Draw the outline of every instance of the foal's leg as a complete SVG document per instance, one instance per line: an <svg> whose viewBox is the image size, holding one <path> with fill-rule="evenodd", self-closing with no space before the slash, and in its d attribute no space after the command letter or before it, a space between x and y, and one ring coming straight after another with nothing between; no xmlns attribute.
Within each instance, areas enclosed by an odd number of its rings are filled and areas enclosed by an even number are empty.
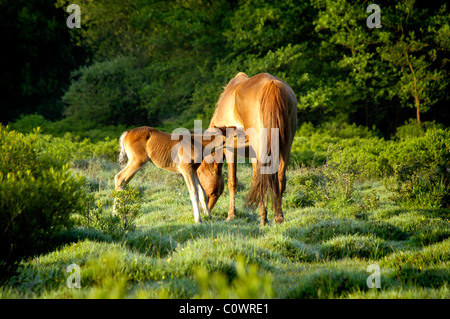
<svg viewBox="0 0 450 319"><path fill-rule="evenodd" d="M146 162L132 162L130 161L124 169L118 173L115 177L115 189L118 191L122 190L125 185L133 178L136 173Z"/></svg>
<svg viewBox="0 0 450 319"><path fill-rule="evenodd" d="M227 150L226 151L226 155L228 167L228 185L230 197L230 202L227 220L233 220L236 216L235 200L235 196L237 188L237 178L236 174L237 164L237 153L235 149L233 153Z"/></svg>
<svg viewBox="0 0 450 319"><path fill-rule="evenodd" d="M198 190L197 186L195 182L196 173L192 166L188 165L180 165L179 169L183 176L187 185L190 194L190 198L193 206L194 214L194 218L196 223L201 223L202 221L200 216L199 207L199 201Z"/></svg>
<svg viewBox="0 0 450 319"><path fill-rule="evenodd" d="M146 162L147 161L138 161L130 159L126 167L115 176L115 188L118 192L119 191L123 190L123 186L125 186L133 177L136 173ZM116 212L116 198L114 200L113 213L115 216Z"/></svg>
<svg viewBox="0 0 450 319"><path fill-rule="evenodd" d="M195 174L194 177L194 184L196 184L196 186L200 202L202 206L203 211L208 215L206 216L211 216L210 210L209 210L207 202L206 194L198 178L197 174Z"/></svg>

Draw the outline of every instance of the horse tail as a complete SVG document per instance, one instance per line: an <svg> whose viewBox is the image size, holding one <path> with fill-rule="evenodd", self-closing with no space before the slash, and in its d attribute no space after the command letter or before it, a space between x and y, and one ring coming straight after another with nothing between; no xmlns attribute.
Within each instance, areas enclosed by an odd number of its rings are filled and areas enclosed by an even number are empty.
<svg viewBox="0 0 450 319"><path fill-rule="evenodd" d="M266 154L272 156L271 161L279 164L279 156L286 151L289 125L288 111L287 92L282 81L271 79L262 87L262 95L260 101L261 118L263 126L267 131ZM269 198L268 190L271 188L274 198L280 196L278 176L278 164L274 173L264 173L263 170L266 165L259 156L257 163L252 182L247 198L246 203L255 206L260 203L264 203L264 198L267 192L267 201ZM272 128L278 129L278 145L274 145L274 154L272 154L272 132ZM262 146L263 141L261 141L260 151L265 149ZM263 158L266 155L262 154ZM275 206L275 199L273 203Z"/></svg>
<svg viewBox="0 0 450 319"><path fill-rule="evenodd" d="M289 115L287 97L287 92L282 82L278 80L270 80L263 87L263 93L260 102L263 127L267 129L267 149L270 156L271 146L271 128L277 128L279 131L279 154L283 154L285 150L288 136L289 124Z"/></svg>
<svg viewBox="0 0 450 319"><path fill-rule="evenodd" d="M125 165L127 162L128 158L126 152L126 151L123 145L123 141L128 132L129 131L124 131L120 137L119 142L119 153L118 164L121 166Z"/></svg>

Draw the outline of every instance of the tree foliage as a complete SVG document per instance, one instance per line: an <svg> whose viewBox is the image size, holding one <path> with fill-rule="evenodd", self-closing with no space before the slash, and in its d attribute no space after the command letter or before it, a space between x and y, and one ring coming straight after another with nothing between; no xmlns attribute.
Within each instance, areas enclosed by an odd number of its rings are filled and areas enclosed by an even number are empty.
<svg viewBox="0 0 450 319"><path fill-rule="evenodd" d="M304 1L290 0L274 1L270 0L212 1L199 0L165 1L150 0L100 1L80 0L81 16L81 28L70 32L70 40L64 22L50 24L56 29L54 38L34 29L31 34L36 38L49 37L53 39L64 29L64 39L72 44L65 50L81 49L92 54L85 64L72 73L72 83L66 92L48 91L59 103L64 102L66 117L84 121L93 120L99 123L137 125L144 123L167 128L189 124L195 119L209 121L223 86L237 73L243 71L250 76L262 72L268 72L282 78L293 87L298 99L298 112L300 119L317 124L333 117L371 127L375 125L387 136L412 116L420 123L422 116L425 121L436 120L448 125L450 118L445 108L448 104L448 62L450 46L449 11L444 1L436 1L431 4L410 0L377 2L381 10L381 27L370 29L367 24L367 1L329 0L316 0ZM69 0L57 0L55 6L59 16L67 7ZM67 81L67 76L56 74L58 81ZM44 11L38 11L30 17L37 19ZM12 4L10 10L25 12ZM22 32L31 24L16 27ZM51 64L46 64L43 70L52 70ZM41 81L50 80L44 74ZM30 89L27 80L21 82ZM29 108L22 111L29 114Z"/></svg>
<svg viewBox="0 0 450 319"><path fill-rule="evenodd" d="M365 7L364 2L334 1L315 1L315 6L320 10L316 22L316 30L326 41L322 41L322 48L333 55L338 70L344 77L336 82L336 100L345 106L335 105L339 109L343 108L344 113L350 114L365 106L366 125L372 109L381 115L379 120L385 120L391 109L390 105L415 108L417 119L420 126L420 114L425 112L441 99L445 99L445 91L448 84L448 75L445 68L450 48L443 35L448 33L449 14L445 4L435 9L422 8L413 1L392 2L388 1L380 2L381 12L381 28L370 29L366 25L367 13L361 9Z"/></svg>
<svg viewBox="0 0 450 319"><path fill-rule="evenodd" d="M60 98L70 83L69 77L72 70L80 66L85 61L87 46L75 46L71 39L71 30L66 27L66 12L56 9L52 1L42 0L27 1L21 0L1 0L0 5L0 39L2 46L0 54L1 58L0 89L2 110L0 114L0 122L4 123L16 118L21 114L37 112L52 120L56 120L61 118L64 106Z"/></svg>

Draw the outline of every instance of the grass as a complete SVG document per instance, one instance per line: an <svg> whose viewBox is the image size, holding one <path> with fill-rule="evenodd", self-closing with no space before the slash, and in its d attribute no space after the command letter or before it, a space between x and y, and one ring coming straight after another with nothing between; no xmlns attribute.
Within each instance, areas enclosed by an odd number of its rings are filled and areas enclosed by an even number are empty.
<svg viewBox="0 0 450 319"><path fill-rule="evenodd" d="M134 176L131 184L137 186L141 194L141 214L134 230L115 236L89 227L79 227L61 234L47 252L22 261L16 274L0 287L0 298L212 298L216 297L273 298L449 298L450 260L450 227L448 211L402 207L390 201L388 192L379 181L356 181L354 187L354 201L334 202L325 205L291 206L284 209L285 222L260 228L258 212L243 207L251 179L251 166L242 163L238 168L239 186L236 201L238 218L226 222L229 198L227 189L214 208L211 218L204 217L204 223L195 225L188 192L181 176L163 171L150 164ZM112 210L111 192L118 166L105 160L92 159L74 164L74 170L86 176L88 187L106 210ZM381 267L381 289L367 288L367 267L375 263ZM81 289L67 288L67 267L72 263L80 266ZM290 168L287 175L291 178L304 172L299 168ZM269 221L274 217L269 210Z"/></svg>

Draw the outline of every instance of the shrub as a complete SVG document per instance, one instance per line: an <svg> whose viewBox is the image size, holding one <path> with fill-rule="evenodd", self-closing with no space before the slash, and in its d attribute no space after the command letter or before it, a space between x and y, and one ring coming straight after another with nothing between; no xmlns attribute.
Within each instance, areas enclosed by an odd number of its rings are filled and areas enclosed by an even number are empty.
<svg viewBox="0 0 450 319"><path fill-rule="evenodd" d="M86 160L93 157L102 158L110 161L115 162L118 155L118 143L117 139L113 139L105 138L104 140L94 143L86 138L80 141L78 138L68 133L63 137L54 137L50 135L39 135L36 142L36 147L40 150L41 156L50 158L53 160L57 160L63 163L70 163L72 165L81 160Z"/></svg>
<svg viewBox="0 0 450 319"><path fill-rule="evenodd" d="M361 138L372 138L378 135L374 128L371 130L367 127L363 126L359 126L354 123L352 124L348 124L344 121L330 121L326 122L319 126L318 132L322 134L328 134L329 136L338 137L342 139Z"/></svg>
<svg viewBox="0 0 450 319"><path fill-rule="evenodd" d="M10 126L13 129L23 133L31 133L35 128L40 127L45 130L49 126L51 122L45 119L42 115L38 114L30 114L26 115L22 114L19 119L12 123Z"/></svg>
<svg viewBox="0 0 450 319"><path fill-rule="evenodd" d="M298 169L295 175L287 181L287 192L284 198L284 205L288 208L311 206L323 206L335 201L338 205L348 203L353 200L354 186L356 180L359 175L357 171L350 166L341 168L342 163L333 163L327 161L327 164L317 167L302 168Z"/></svg>
<svg viewBox="0 0 450 319"><path fill-rule="evenodd" d="M290 208L312 206L316 203L322 201L326 196L323 192L326 186L327 181L325 176L320 169L304 168L298 170L294 176L287 181L287 190L286 195L284 198L284 203L285 207Z"/></svg>
<svg viewBox="0 0 450 319"><path fill-rule="evenodd" d="M386 186L394 192L394 199L400 202L414 205L425 208L450 208L450 130L434 129L429 129L422 137L408 138L404 139L394 145L396 146L386 150L386 154L395 172L393 177L385 181Z"/></svg>
<svg viewBox="0 0 450 319"><path fill-rule="evenodd" d="M32 134L26 135L10 130L0 125L0 252L1 260L5 263L1 266L6 267L19 258L32 253L36 250L43 247L45 239L59 231L72 225L71 214L85 208L86 193L83 188L84 180L80 175L75 176L70 170L68 165L64 165L48 156L43 156L36 146L39 130Z"/></svg>
<svg viewBox="0 0 450 319"><path fill-rule="evenodd" d="M363 195L362 199L363 205L362 205L365 210L373 210L379 208L380 202L380 198L378 194L373 190L369 193L367 193Z"/></svg>
<svg viewBox="0 0 450 319"><path fill-rule="evenodd" d="M399 126L396 130L395 137L400 140L403 139L410 137L418 137L423 136L425 132L431 129L442 129L445 127L441 124L437 123L434 122L436 121L426 122L422 122L421 125L421 129L418 128L417 121L412 118L410 119L403 124L405 125Z"/></svg>
<svg viewBox="0 0 450 319"><path fill-rule="evenodd" d="M132 124L140 123L144 124L152 120L156 122L155 113L159 110L146 110L140 106L144 103L141 94L147 80L145 74L136 59L128 57L118 57L112 60L101 62L97 62L89 66L81 68L72 75L76 79L71 85L63 97L63 101L68 105L65 112L67 117L81 122L90 122L95 118L97 124L103 125Z"/></svg>
<svg viewBox="0 0 450 319"><path fill-rule="evenodd" d="M377 136L376 132L372 131L367 128L343 123L332 122L325 123L315 129L311 123L303 123L299 129L293 143L291 150L292 163L299 165L313 166L316 167L325 164L327 160L337 162L342 162L340 169L350 170L351 169L359 171L362 178L368 178L384 176L386 174L391 174L392 170L388 164L386 157L381 154L385 149L387 142ZM332 154L328 151L333 150Z"/></svg>
<svg viewBox="0 0 450 319"><path fill-rule="evenodd" d="M309 123L304 123L299 129L293 143L291 151L292 157L292 162L301 165L317 167L328 162L337 162L341 163L339 167L340 171L357 171L361 178L367 179L393 176L397 176L398 172L405 169L411 172L416 172L420 175L434 174L437 178L432 181L432 187L427 186L429 192L434 187L436 192L442 194L446 192L439 186L437 181L441 179L443 184L448 184L448 179L445 172L450 165L450 131L433 122L424 122L421 133L413 130L418 130L416 125L408 124L399 128L397 136L400 140L396 141L392 140L388 141L378 137L374 131L352 125L330 122L315 128ZM417 172L420 167L421 172ZM425 178L430 181L429 177Z"/></svg>
<svg viewBox="0 0 450 319"><path fill-rule="evenodd" d="M134 222L141 212L141 207L139 203L140 196L139 191L136 187L128 185L121 191L111 191L111 196L114 197L115 213L120 217L123 230L134 230L135 226Z"/></svg>
<svg viewBox="0 0 450 319"><path fill-rule="evenodd" d="M78 222L82 226L97 229L117 239L125 234L125 233L135 229L135 221L141 214L141 207L139 201L140 197L139 190L135 187L127 185L122 191L111 191L110 196L114 201L115 208L115 212L104 209L102 202L99 200L96 201L96 196L91 192L87 197L87 205L88 209L83 210L79 216ZM85 185L85 187L90 185Z"/></svg>
<svg viewBox="0 0 450 319"><path fill-rule="evenodd" d="M22 133L31 133L38 127L42 128L42 133L50 135L54 137L68 137L73 141L79 141L84 139L88 139L93 142L101 141L107 138L118 138L122 132L126 130L128 126L122 125L99 125L99 123L91 119L86 119L81 121L73 118L65 118L59 121L53 122L46 119L41 115L37 114L30 114L26 115L21 115L19 119L11 123L9 127Z"/></svg>
<svg viewBox="0 0 450 319"><path fill-rule="evenodd" d="M354 189L354 185L356 180L359 175L359 172L351 166L345 166L341 167L342 162L336 163L332 163L327 160L327 164L323 168L324 175L327 177L329 190L327 192L331 194L327 198L333 197L347 201L351 199Z"/></svg>

